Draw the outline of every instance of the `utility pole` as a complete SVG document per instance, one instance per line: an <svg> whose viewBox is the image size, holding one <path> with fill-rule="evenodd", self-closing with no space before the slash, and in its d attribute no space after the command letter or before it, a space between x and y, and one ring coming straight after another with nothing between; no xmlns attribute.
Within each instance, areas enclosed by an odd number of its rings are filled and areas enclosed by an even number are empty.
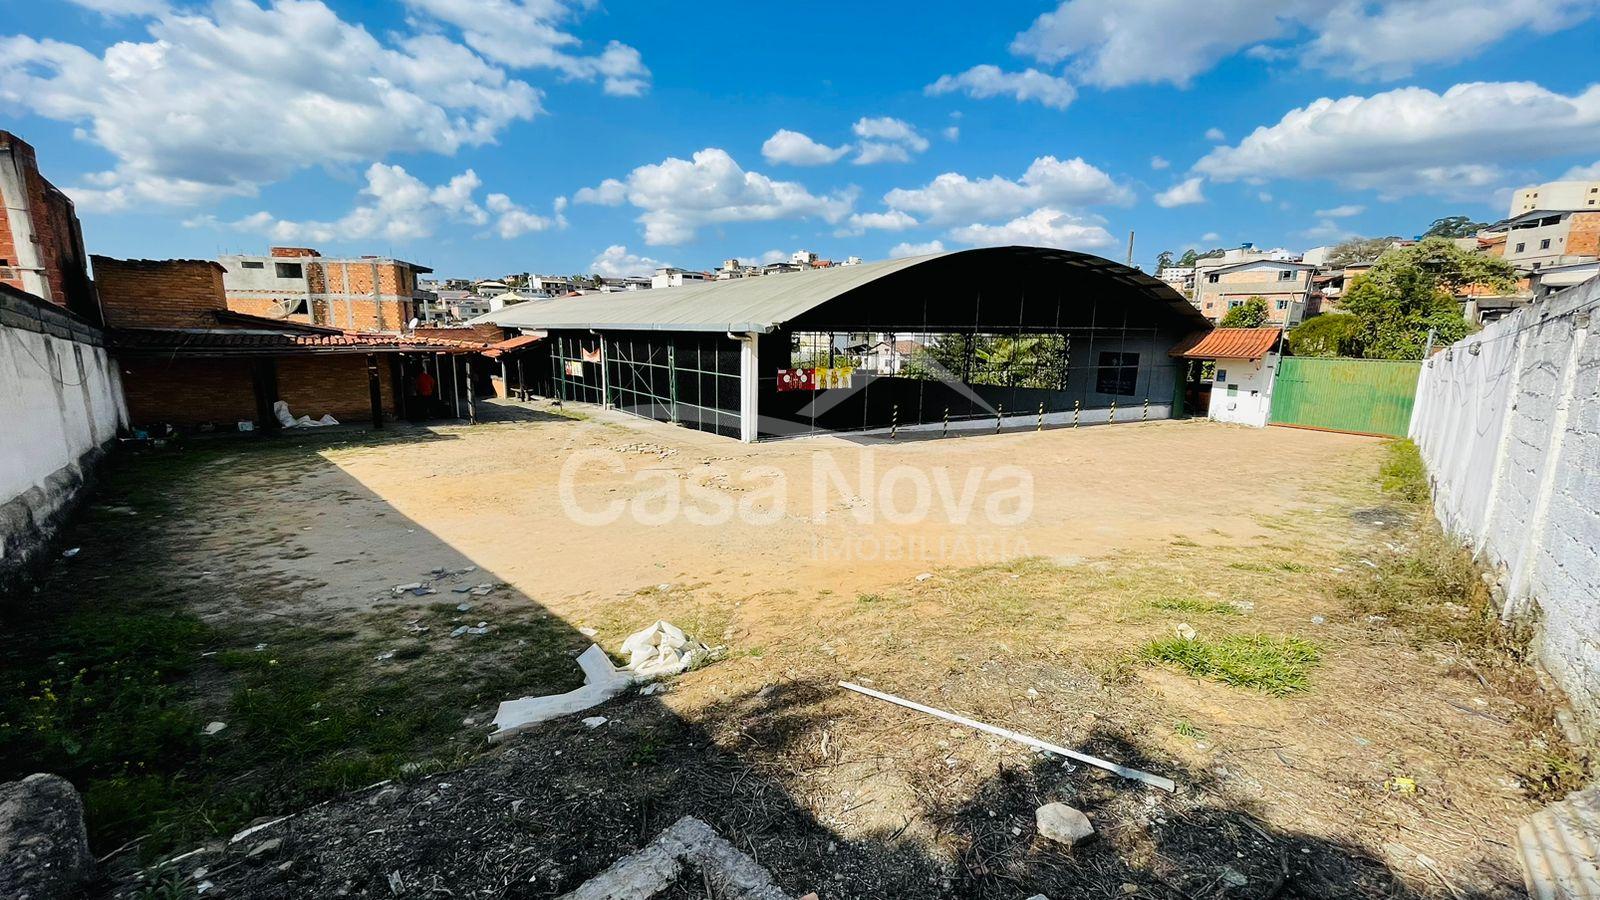
<svg viewBox="0 0 1600 900"><path fill-rule="evenodd" d="M1128 244L1126 264L1132 268L1134 256L1134 242L1135 234L1134 230L1130 230Z"/></svg>

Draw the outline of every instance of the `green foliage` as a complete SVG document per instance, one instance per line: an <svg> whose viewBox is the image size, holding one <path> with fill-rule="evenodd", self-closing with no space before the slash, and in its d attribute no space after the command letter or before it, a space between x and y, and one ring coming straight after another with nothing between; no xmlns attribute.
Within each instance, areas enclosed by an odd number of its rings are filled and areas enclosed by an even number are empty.
<svg viewBox="0 0 1600 900"><path fill-rule="evenodd" d="M1199 259L1211 258L1221 256L1225 251L1221 248L1215 248L1201 253L1190 247L1181 256L1175 264L1180 267L1193 267Z"/></svg>
<svg viewBox="0 0 1600 900"><path fill-rule="evenodd" d="M964 334L940 336L933 344L921 347L908 357L901 373L905 377L932 379L954 378L977 384L997 386L1059 389L1065 382L1069 349L1067 336L1057 334L1039 334L1010 337Z"/></svg>
<svg viewBox="0 0 1600 900"><path fill-rule="evenodd" d="M1387 278L1417 271L1429 276L1436 285L1453 294L1460 294L1470 286L1480 286L1496 290L1510 290L1516 285L1516 273L1514 267L1501 258L1464 250L1447 238L1428 238L1412 246L1391 250L1381 255L1367 274L1368 278Z"/></svg>
<svg viewBox="0 0 1600 900"><path fill-rule="evenodd" d="M1407 502L1415 504L1425 504L1430 498L1429 484L1425 465L1415 444L1407 438L1390 442L1387 448L1387 456L1380 469L1381 488L1386 492L1394 494Z"/></svg>
<svg viewBox="0 0 1600 900"><path fill-rule="evenodd" d="M1173 637L1155 640L1146 645L1140 657L1148 663L1162 663L1174 665L1198 677L1204 677L1238 687L1248 687L1279 696L1306 690L1309 685L1308 670L1320 660L1320 651L1315 645L1297 638L1276 638L1264 635L1232 635L1218 639Z"/></svg>
<svg viewBox="0 0 1600 900"><path fill-rule="evenodd" d="M1345 313L1330 313L1311 317L1289 331L1287 337L1291 352L1296 356L1311 357L1344 357L1359 356L1362 323L1356 316Z"/></svg>
<svg viewBox="0 0 1600 900"><path fill-rule="evenodd" d="M1387 251L1398 238L1392 236L1376 238L1354 238L1335 245L1329 252L1326 260L1327 264L1334 267L1342 267L1353 263L1373 261Z"/></svg>
<svg viewBox="0 0 1600 900"><path fill-rule="evenodd" d="M1430 328L1435 332L1434 345L1440 346L1452 343L1468 334L1469 327L1452 295L1440 287L1432 276L1416 267L1392 266L1381 272L1374 271L1356 278L1339 304L1362 324L1357 342L1362 357L1388 359L1418 359L1422 357Z"/></svg>
<svg viewBox="0 0 1600 900"><path fill-rule="evenodd" d="M1264 298L1257 296L1248 299L1239 305L1230 308L1221 320L1220 327L1231 327L1254 328L1267 324L1269 317L1267 303Z"/></svg>
<svg viewBox="0 0 1600 900"><path fill-rule="evenodd" d="M1461 238L1474 236L1481 230L1487 227L1489 223L1476 222L1468 217L1459 215L1435 219L1423 235L1423 238L1437 237L1442 238Z"/></svg>
<svg viewBox="0 0 1600 900"><path fill-rule="evenodd" d="M1191 598L1165 597L1147 601L1150 607L1165 611L1199 614L1237 615L1241 612L1235 605L1222 601L1210 601Z"/></svg>
<svg viewBox="0 0 1600 900"><path fill-rule="evenodd" d="M1174 259L1172 251L1166 250L1159 253L1156 263L1155 270L1157 273L1166 268L1174 266Z"/></svg>

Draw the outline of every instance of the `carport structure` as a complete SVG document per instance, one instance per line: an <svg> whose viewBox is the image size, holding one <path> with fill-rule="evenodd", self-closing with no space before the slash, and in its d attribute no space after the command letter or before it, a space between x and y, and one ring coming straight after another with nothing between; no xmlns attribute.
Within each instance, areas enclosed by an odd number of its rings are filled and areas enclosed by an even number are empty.
<svg viewBox="0 0 1600 900"><path fill-rule="evenodd" d="M582 296L518 304L479 320L549 337L553 395L565 401L603 404L649 418L752 441L819 432L920 429L952 430L1157 419L1182 414L1182 370L1167 354L1174 345L1210 324L1189 302L1167 285L1136 270L1090 254L1055 249L1008 247L965 250L860 265L648 291Z"/></svg>

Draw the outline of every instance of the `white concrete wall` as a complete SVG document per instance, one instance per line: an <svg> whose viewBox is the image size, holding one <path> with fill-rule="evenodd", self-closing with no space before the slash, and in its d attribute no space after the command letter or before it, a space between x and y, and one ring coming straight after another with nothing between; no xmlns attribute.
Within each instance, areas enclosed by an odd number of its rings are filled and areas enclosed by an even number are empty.
<svg viewBox="0 0 1600 900"><path fill-rule="evenodd" d="M1217 421L1260 427L1264 427L1267 423L1271 400L1271 388L1278 361L1278 355L1268 354L1263 360L1221 359L1215 361L1216 371L1210 396L1209 417Z"/></svg>
<svg viewBox="0 0 1600 900"><path fill-rule="evenodd" d="M1535 649L1542 664L1568 692L1591 733L1600 733L1600 344L1589 321L1600 312L1600 281L1591 281L1523 309L1450 348L1423 366L1410 431L1430 469L1437 515L1446 528L1464 540L1491 565L1504 568L1504 614L1507 619L1528 618L1538 623Z"/></svg>
<svg viewBox="0 0 1600 900"><path fill-rule="evenodd" d="M100 450L117 435L128 419L118 371L103 347L76 341L43 331L0 322L0 511L0 577L22 564L22 557L47 540L57 520L83 482Z"/></svg>

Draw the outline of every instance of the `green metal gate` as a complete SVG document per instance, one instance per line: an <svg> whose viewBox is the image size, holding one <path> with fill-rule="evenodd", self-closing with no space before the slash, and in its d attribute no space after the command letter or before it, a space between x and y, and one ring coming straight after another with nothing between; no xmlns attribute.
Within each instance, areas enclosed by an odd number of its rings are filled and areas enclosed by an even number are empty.
<svg viewBox="0 0 1600 900"><path fill-rule="evenodd" d="M1407 436L1421 363L1417 361L1283 357L1273 389L1270 424L1397 437Z"/></svg>

